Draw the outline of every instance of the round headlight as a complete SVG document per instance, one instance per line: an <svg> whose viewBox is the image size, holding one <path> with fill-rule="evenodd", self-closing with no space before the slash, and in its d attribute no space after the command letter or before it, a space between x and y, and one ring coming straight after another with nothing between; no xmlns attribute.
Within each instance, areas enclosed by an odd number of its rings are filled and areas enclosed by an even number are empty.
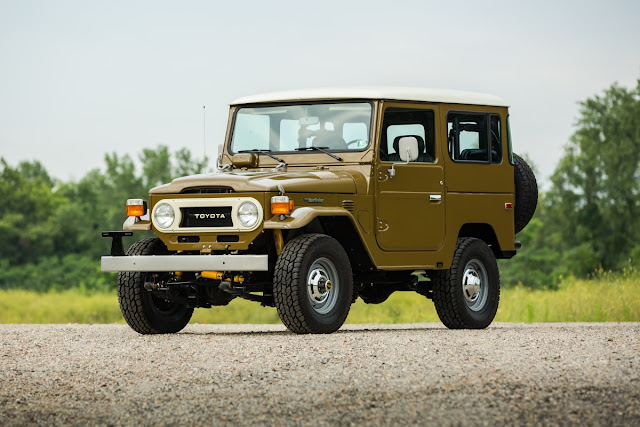
<svg viewBox="0 0 640 427"><path fill-rule="evenodd" d="M258 219L258 209L256 205L252 202L247 201L247 202L242 203L238 209L237 214L238 219L241 225L248 228L253 227L257 223Z"/></svg>
<svg viewBox="0 0 640 427"><path fill-rule="evenodd" d="M155 208L153 217L155 226L159 228L164 229L169 228L173 223L175 219L175 213L173 208L169 204L163 203Z"/></svg>

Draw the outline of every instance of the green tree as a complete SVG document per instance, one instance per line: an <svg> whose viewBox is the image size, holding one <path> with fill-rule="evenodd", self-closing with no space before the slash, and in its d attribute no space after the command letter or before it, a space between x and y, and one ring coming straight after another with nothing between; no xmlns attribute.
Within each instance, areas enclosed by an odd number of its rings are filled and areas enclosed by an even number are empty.
<svg viewBox="0 0 640 427"><path fill-rule="evenodd" d="M561 263L566 273L585 275L600 267L608 270L620 267L627 262L637 244L640 232L640 81L638 80L636 89L627 89L614 84L601 95L582 102L576 131L572 137L558 166L551 178L553 184L548 198L549 220L546 225L554 237L549 243L562 253Z"/></svg>
<svg viewBox="0 0 640 427"><path fill-rule="evenodd" d="M182 148L172 157L167 147L161 145L155 149L146 149L139 155L140 165L136 164L129 155L119 156L115 153L105 155L106 171L92 170L78 182L58 182L52 179L39 162L23 162L13 168L4 159L0 159L0 239L0 266L4 273L0 278L0 287L24 287L42 290L78 286L93 289L106 286L114 281L99 273L99 257L109 253L110 241L99 236L102 230L121 230L125 215L125 203L127 198L145 198L150 188L169 181L176 176L201 170L206 160L193 160L190 151Z"/></svg>
<svg viewBox="0 0 640 427"><path fill-rule="evenodd" d="M206 159L202 160L196 160L192 158L191 153L188 149L184 148L177 151L174 156L175 160L171 160L171 156L167 146L161 145L153 149L144 149L139 158L143 166L143 180L145 188L148 190L156 186L169 182L172 178L189 175L202 172L206 163Z"/></svg>
<svg viewBox="0 0 640 427"><path fill-rule="evenodd" d="M21 162L17 167L12 168L3 157L0 161L0 214L0 258L5 259L14 264L34 261L39 257L50 253L54 250L56 238L60 235L54 225L55 220L54 214L58 208L68 202L55 187L54 182L49 176L39 162Z"/></svg>

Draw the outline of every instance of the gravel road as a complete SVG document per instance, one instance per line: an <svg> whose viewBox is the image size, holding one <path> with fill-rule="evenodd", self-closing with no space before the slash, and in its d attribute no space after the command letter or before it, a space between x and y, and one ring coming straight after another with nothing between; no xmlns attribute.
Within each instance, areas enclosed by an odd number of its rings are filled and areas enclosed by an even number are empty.
<svg viewBox="0 0 640 427"><path fill-rule="evenodd" d="M278 325L190 325L180 334L160 336L142 336L122 325L0 325L0 425L51 424L152 425L227 425L408 425L412 424L447 425L640 425L640 323L616 324L495 324L485 331L451 331L438 324L388 325L347 325L331 336L293 335Z"/></svg>

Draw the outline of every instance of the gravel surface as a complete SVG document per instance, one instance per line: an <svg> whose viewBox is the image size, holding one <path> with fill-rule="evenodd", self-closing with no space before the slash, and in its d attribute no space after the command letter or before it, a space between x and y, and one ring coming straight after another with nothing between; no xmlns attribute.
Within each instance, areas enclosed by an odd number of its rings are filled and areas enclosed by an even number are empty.
<svg viewBox="0 0 640 427"><path fill-rule="evenodd" d="M640 425L640 323L614 324L495 324L485 331L449 331L439 324L392 325L348 325L332 335L295 335L276 325L189 325L181 334L144 337L121 325L0 325L0 422L1 426L30 424L173 425L255 424L260 425L569 425Z"/></svg>

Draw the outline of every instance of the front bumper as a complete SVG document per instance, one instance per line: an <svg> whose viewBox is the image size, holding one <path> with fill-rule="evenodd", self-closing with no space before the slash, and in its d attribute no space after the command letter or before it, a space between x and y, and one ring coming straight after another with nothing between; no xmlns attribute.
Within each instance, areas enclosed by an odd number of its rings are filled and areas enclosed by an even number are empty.
<svg viewBox="0 0 640 427"><path fill-rule="evenodd" d="M175 271L188 272L213 271L231 271L235 272L246 271L268 271L268 255L150 255L148 256L106 256L101 258L101 268L103 272L171 272Z"/></svg>

